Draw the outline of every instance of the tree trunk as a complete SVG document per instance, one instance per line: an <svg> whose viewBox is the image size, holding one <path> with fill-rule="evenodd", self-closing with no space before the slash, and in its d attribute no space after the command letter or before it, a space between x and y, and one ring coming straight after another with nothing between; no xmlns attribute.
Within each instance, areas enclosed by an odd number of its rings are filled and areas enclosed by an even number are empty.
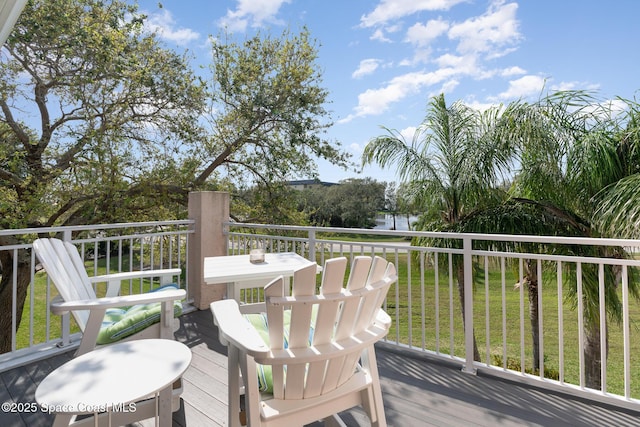
<svg viewBox="0 0 640 427"><path fill-rule="evenodd" d="M539 352L540 347L539 340L539 323L538 300L539 296L538 289L538 282L536 261L531 260L527 260L525 264L527 269L527 276L525 277L521 286L526 283L528 291L530 320L532 343L533 369L539 371L541 367Z"/></svg>
<svg viewBox="0 0 640 427"><path fill-rule="evenodd" d="M601 390L601 373L602 361L601 359L600 330L598 322L590 323L585 324L585 339L583 351L584 351L585 379L585 386L597 390ZM607 352L608 354L608 333L607 335Z"/></svg>
<svg viewBox="0 0 640 427"><path fill-rule="evenodd" d="M459 295L462 313L463 329L464 330L466 312L465 307L465 287L464 266L462 262L457 268L457 278ZM474 330L472 331L473 337L473 345L474 361L481 361L478 349Z"/></svg>
<svg viewBox="0 0 640 427"><path fill-rule="evenodd" d="M0 263L2 275L0 281L0 354L12 351L12 329L13 295L14 259L15 251L0 251ZM18 251L17 274L16 324L15 327L17 332L20 325L24 305L30 281L30 258L27 254L27 251Z"/></svg>

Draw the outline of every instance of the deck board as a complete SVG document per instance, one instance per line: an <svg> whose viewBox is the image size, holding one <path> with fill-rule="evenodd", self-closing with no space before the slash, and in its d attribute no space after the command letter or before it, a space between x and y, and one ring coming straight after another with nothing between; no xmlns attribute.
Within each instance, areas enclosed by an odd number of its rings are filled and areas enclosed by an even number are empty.
<svg viewBox="0 0 640 427"><path fill-rule="evenodd" d="M387 421L390 426L552 426L611 426L640 424L640 411L617 408L489 376L463 373L457 364L434 361L416 354L398 350L390 350L385 345L377 351ZM195 311L181 317L181 327L175 337L190 347L193 355L192 363L183 378L184 388L180 410L173 414L174 427L226 426L227 397L226 349L217 341L217 334L209 311ZM36 387L48 373L73 356L70 352L0 373L0 401L5 402L33 402ZM0 411L0 427L49 426L53 418L40 412L19 414ZM343 419L348 426L367 426L368 422L362 410L355 409L343 414ZM137 423L138 427L153 426L153 419Z"/></svg>

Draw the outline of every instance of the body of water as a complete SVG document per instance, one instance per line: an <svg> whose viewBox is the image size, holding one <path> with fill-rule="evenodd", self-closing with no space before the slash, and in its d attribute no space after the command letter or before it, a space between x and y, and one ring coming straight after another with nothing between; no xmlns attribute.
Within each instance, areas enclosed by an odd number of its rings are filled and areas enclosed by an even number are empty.
<svg viewBox="0 0 640 427"><path fill-rule="evenodd" d="M379 215L376 219L376 225L374 229L392 230L394 227L393 215L387 214L383 215ZM401 231L406 231L410 229L408 222L412 223L417 220L417 216L410 216L408 221L406 215L396 215L395 220L396 225L395 229Z"/></svg>

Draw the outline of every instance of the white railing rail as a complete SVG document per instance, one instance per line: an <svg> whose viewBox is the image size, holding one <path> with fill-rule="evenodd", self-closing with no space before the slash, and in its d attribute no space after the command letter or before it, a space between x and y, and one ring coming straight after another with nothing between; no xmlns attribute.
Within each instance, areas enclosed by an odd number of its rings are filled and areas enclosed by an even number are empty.
<svg viewBox="0 0 640 427"><path fill-rule="evenodd" d="M400 278L390 292L384 306L395 322L384 345L458 363L467 372L483 371L540 386L575 392L588 397L637 409L640 397L640 306L634 297L640 274L639 241L634 240L439 233L228 223L223 224L230 254L246 253L256 245L272 252L296 252L321 264L331 257L376 254L396 263ZM37 269L30 242L39 235L57 235L76 244L87 262L89 274L156 267L182 267L186 278L190 263L202 263L197 259L190 259L187 248L194 221L174 221L10 230L0 230L0 236L12 238L17 243L0 247L0 251L10 251L13 260L12 297L16 301L18 256L26 254L30 267L30 284L21 324L17 327L17 305L12 308L11 352L0 355L0 370L5 370L29 360L46 357L58 347L73 345L72 324L49 314L48 303L56 291ZM597 390L587 384L589 364L583 349L588 342L587 329L595 334L602 363ZM629 257L583 256L577 248L626 248ZM619 323L613 322L608 310L611 291L619 297ZM528 277L538 277L537 302L529 297ZM541 369L533 370L533 331L539 335L536 355ZM585 312L597 313L598 324L590 329L585 321ZM459 280L464 286L464 323L460 298ZM258 290L242 296L253 301L262 297ZM535 325L529 318L535 310L539 314ZM141 290L133 283L128 291L134 293ZM607 280L613 271L616 277L613 283Z"/></svg>
<svg viewBox="0 0 640 427"><path fill-rule="evenodd" d="M293 251L321 263L332 257L375 253L395 262L399 271L399 282L389 293L385 307L394 320L387 344L435 357L458 361L465 372L484 371L537 385L586 395L591 398L637 409L640 397L640 333L637 323L640 318L640 303L631 297L634 286L640 279L640 261L635 256L640 246L639 240L535 236L465 234L352 229L226 223L230 254L244 253L256 245L274 252ZM588 367L583 349L587 343L585 314L587 310L586 304L596 304L599 318L591 332L599 333L600 385L598 389L587 387ZM588 256L571 255L582 251L577 248L625 248L629 256L625 258L598 255ZM607 304L611 285L619 298L620 323L612 321ZM529 296L527 280L527 262L538 281L537 302ZM533 327L539 336L537 353L540 369L533 370ZM462 320L458 283L460 273L464 282L464 324ZM596 301L585 299L587 287L597 283ZM518 244L555 250L532 250L514 249ZM535 327L529 317L534 307L539 313ZM615 283L607 282L607 271L615 271ZM480 358L474 361L474 337ZM259 294L247 293L246 298L260 298ZM412 245L416 241L431 242L426 245Z"/></svg>
<svg viewBox="0 0 640 427"><path fill-rule="evenodd" d="M35 228L8 230L0 230L0 237L20 243L0 246L0 251L5 252L9 251L13 260L12 273L8 283L11 288L11 350L0 355L0 371L49 355L56 351L65 350L77 344L78 339L74 339L72 323L68 315L61 317L50 315L49 302L57 293L53 285L40 269L32 248L32 241L39 237L57 237L75 244L86 262L88 275L156 268L183 268L183 274L179 279L189 295L188 282L184 279L188 274L189 260L187 251L189 235L193 233L192 220L166 221ZM19 322L18 291L18 261L22 257L28 262L29 286ZM142 292L142 282L130 281L128 287L123 286L123 291L132 294ZM5 273L0 270L0 277Z"/></svg>

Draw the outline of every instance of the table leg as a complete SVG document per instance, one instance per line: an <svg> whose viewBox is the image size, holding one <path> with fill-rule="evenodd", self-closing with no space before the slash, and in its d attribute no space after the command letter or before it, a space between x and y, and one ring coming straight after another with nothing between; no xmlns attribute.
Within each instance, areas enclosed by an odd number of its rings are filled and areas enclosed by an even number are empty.
<svg viewBox="0 0 640 427"><path fill-rule="evenodd" d="M235 287L233 282L227 282L226 287L226 292L225 299L234 299L238 302L239 293L239 289L238 291L238 295L236 296Z"/></svg>
<svg viewBox="0 0 640 427"><path fill-rule="evenodd" d="M68 427L72 421L73 415L63 414L56 414L54 420L53 427Z"/></svg>
<svg viewBox="0 0 640 427"><path fill-rule="evenodd" d="M159 392L158 401L158 408L159 426L164 427L172 427L172 384L167 387Z"/></svg>

